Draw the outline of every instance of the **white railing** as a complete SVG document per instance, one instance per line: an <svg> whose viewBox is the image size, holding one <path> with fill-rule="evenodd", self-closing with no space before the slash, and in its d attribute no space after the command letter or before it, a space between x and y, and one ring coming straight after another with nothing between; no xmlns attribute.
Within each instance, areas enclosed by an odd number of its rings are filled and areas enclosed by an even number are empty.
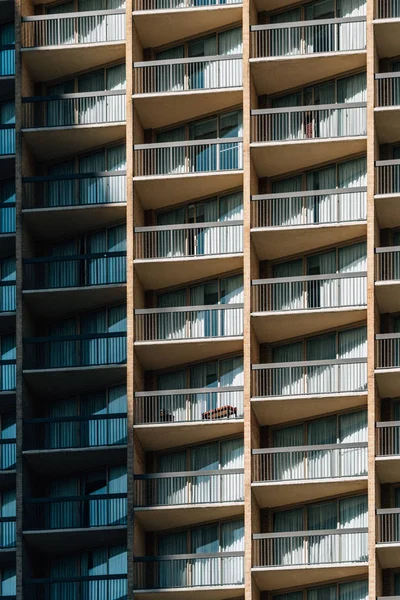
<svg viewBox="0 0 400 600"><path fill-rule="evenodd" d="M266 142L299 140L322 139L366 135L366 102L348 103L298 107L290 107L256 110L251 110L252 128L252 142Z"/></svg>
<svg viewBox="0 0 400 600"><path fill-rule="evenodd" d="M22 48L29 48L111 42L121 41L125 40L125 9L117 10L101 10L59 14L51 14L36 16L22 17L22 23L21 39Z"/></svg>
<svg viewBox="0 0 400 600"><path fill-rule="evenodd" d="M166 10L174 10L192 8L197 8L219 6L227 6L241 4L243 0L134 0L134 11L143 11Z"/></svg>
<svg viewBox="0 0 400 600"><path fill-rule="evenodd" d="M200 256L223 255L243 252L243 221L228 221L228 222L188 224L151 227L135 228L136 254L136 259L153 259L176 258Z"/></svg>
<svg viewBox="0 0 400 600"><path fill-rule="evenodd" d="M229 88L242 86L242 55L228 55L223 56L210 56L198 58L186 58L171 60L159 60L134 63L134 89L136 94L146 94L180 92L194 90L207 90Z"/></svg>
<svg viewBox="0 0 400 600"><path fill-rule="evenodd" d="M375 163L376 183L376 188L375 192L377 195L394 194L400 194L400 160L386 160L384 161L378 161Z"/></svg>
<svg viewBox="0 0 400 600"><path fill-rule="evenodd" d="M252 58L262 58L305 55L320 53L329 53L345 51L363 50L366 46L366 17L347 17L349 18L326 19L320 19L313 21L305 21L263 25L251 27Z"/></svg>
<svg viewBox="0 0 400 600"><path fill-rule="evenodd" d="M312 191L290 192L275 194L252 195L252 227L290 227L310 225L343 223L366 220L367 188L363 187L335 189Z"/></svg>
<svg viewBox="0 0 400 600"><path fill-rule="evenodd" d="M377 18L381 19L400 18L400 0L378 0L377 5Z"/></svg>

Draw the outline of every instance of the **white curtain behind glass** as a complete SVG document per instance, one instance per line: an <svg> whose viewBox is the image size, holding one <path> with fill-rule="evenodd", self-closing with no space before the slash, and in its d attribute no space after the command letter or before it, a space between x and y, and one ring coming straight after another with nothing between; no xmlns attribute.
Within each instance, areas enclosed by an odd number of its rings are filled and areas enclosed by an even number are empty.
<svg viewBox="0 0 400 600"><path fill-rule="evenodd" d="M356 50L363 50L366 46L366 22L343 23L339 24L339 50L343 51ZM365 0L338 0L337 7L337 16L340 18L357 17L366 16L366 4Z"/></svg>
<svg viewBox="0 0 400 600"><path fill-rule="evenodd" d="M218 87L237 87L242 86L242 60L236 60L233 62L229 60L218 61L215 66L219 71L219 76ZM219 51L220 55L242 55L242 28L236 28L225 32L221 32L218 37Z"/></svg>
<svg viewBox="0 0 400 600"><path fill-rule="evenodd" d="M339 416L339 443L348 443L367 442L368 436L367 411L358 411L356 412ZM367 475L367 453L366 448L349 448L340 450L341 475L346 476Z"/></svg>
<svg viewBox="0 0 400 600"><path fill-rule="evenodd" d="M339 249L339 273L359 273L366 272L367 268L367 251L366 242L362 242L357 244L353 244ZM355 278L345 278L340 281L340 306L362 306L366 305L366 277L357 277Z"/></svg>
<svg viewBox="0 0 400 600"><path fill-rule="evenodd" d="M366 187L367 183L367 177L366 157L360 158L338 164L338 188ZM356 193L351 191L347 194L342 194L339 198L339 221L366 220L366 191Z"/></svg>
<svg viewBox="0 0 400 600"><path fill-rule="evenodd" d="M343 359L362 358L366 358L367 354L367 346L366 327L360 327L339 332L339 358ZM366 389L367 383L366 363L353 363L348 364L344 364L340 366L340 391L361 391Z"/></svg>
<svg viewBox="0 0 400 600"><path fill-rule="evenodd" d="M343 78L338 80L337 87L338 98L337 101L339 104L346 103L353 103L366 102L366 72ZM339 110L339 124L338 135L343 136L351 136L366 135L366 108L345 109Z"/></svg>
<svg viewBox="0 0 400 600"><path fill-rule="evenodd" d="M340 529L357 528L368 528L368 503L367 496L363 495L342 499L340 502ZM343 562L368 561L368 537L367 533L355 533L353 534L345 534L340 536L340 545L341 559Z"/></svg>

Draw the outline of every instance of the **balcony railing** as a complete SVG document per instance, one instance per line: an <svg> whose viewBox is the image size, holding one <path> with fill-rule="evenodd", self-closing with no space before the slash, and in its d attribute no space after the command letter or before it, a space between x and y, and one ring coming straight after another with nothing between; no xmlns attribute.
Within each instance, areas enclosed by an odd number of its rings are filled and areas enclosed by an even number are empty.
<svg viewBox="0 0 400 600"><path fill-rule="evenodd" d="M4 359L0 361L0 391L14 391L16 388L16 359Z"/></svg>
<svg viewBox="0 0 400 600"><path fill-rule="evenodd" d="M243 221L227 221L225 222L212 222L135 228L136 254L136 259L156 259L175 258L231 254L243 252Z"/></svg>
<svg viewBox="0 0 400 600"><path fill-rule="evenodd" d="M139 425L161 423L202 421L206 423L210 421L223 420L243 417L243 386L232 386L230 387L203 388L161 391L135 392L135 424Z"/></svg>
<svg viewBox="0 0 400 600"><path fill-rule="evenodd" d="M377 529L377 543L396 543L400 542L400 508L390 508L388 509L377 509L377 516L378 524Z"/></svg>
<svg viewBox="0 0 400 600"><path fill-rule="evenodd" d="M114 575L102 575L79 577L44 579L34 579L26 581L24 588L24 595L33 600L47 600L54 599L73 600L79 598L79 600L90 600L103 598L108 599L117 598L122 600L128 598L128 593L127 576L122 574Z"/></svg>
<svg viewBox="0 0 400 600"><path fill-rule="evenodd" d="M138 590L145 589L170 589L177 588L231 585L243 585L244 579L244 552L217 552L215 553L183 554L166 556L148 557L134 557L134 589Z"/></svg>
<svg viewBox="0 0 400 600"><path fill-rule="evenodd" d="M134 162L135 176L142 177L168 175L176 176L197 173L227 171L237 170L243 168L242 154L243 150L242 138L227 138L223 139L146 144L134 146Z"/></svg>
<svg viewBox="0 0 400 600"><path fill-rule="evenodd" d="M347 273L277 278L252 281L252 291L253 311L258 313L288 311L358 307L366 305L366 272Z"/></svg>
<svg viewBox="0 0 400 600"><path fill-rule="evenodd" d="M289 227L310 226L322 224L335 224L361 221L366 220L367 187L348 188L312 191L290 192L275 194L252 195L252 221L253 227L263 228L268 227ZM399 191L400 189L400 176L399 178Z"/></svg>
<svg viewBox="0 0 400 600"><path fill-rule="evenodd" d="M242 86L242 55L235 55L213 56L167 60L150 61L134 63L134 89L136 94L146 94L167 93L200 90L222 89Z"/></svg>
<svg viewBox="0 0 400 600"><path fill-rule="evenodd" d="M5 549L12 549L16 547L16 516L10 517L0 517L0 548L4 550Z"/></svg>
<svg viewBox="0 0 400 600"><path fill-rule="evenodd" d="M15 233L16 229L16 202L6 202L4 203L0 203L0 235L12 233Z"/></svg>
<svg viewBox="0 0 400 600"><path fill-rule="evenodd" d="M83 255L44 257L24 260L24 289L34 290L75 287L86 287L90 286L118 284L126 282L126 252L106 252Z"/></svg>
<svg viewBox="0 0 400 600"><path fill-rule="evenodd" d="M16 468L16 439L8 438L10 439L0 439L0 471L12 470Z"/></svg>
<svg viewBox="0 0 400 600"><path fill-rule="evenodd" d="M101 205L111 203L116 204L126 202L126 171L112 171L99 173L90 173L22 178L22 204L24 209L49 208L54 208L74 206Z"/></svg>
<svg viewBox="0 0 400 600"><path fill-rule="evenodd" d="M0 46L0 77L15 76L15 44L4 44Z"/></svg>
<svg viewBox="0 0 400 600"><path fill-rule="evenodd" d="M195 8L211 6L226 6L228 7L233 4L241 4L243 0L134 0L134 10L137 11L171 10L190 8Z"/></svg>
<svg viewBox="0 0 400 600"><path fill-rule="evenodd" d="M260 568L315 565L320 564L338 564L368 562L368 528L343 528L336 529L259 534L253 534L254 567Z"/></svg>
<svg viewBox="0 0 400 600"><path fill-rule="evenodd" d="M244 469L222 469L218 470L208 470L184 472L148 474L142 475L134 475L135 506L140 507L193 505L210 503L233 502L239 502L244 500Z"/></svg>
<svg viewBox="0 0 400 600"><path fill-rule="evenodd" d="M102 10L57 14L22 17L22 48L30 48L99 43L121 41L125 40L125 9L117 10Z"/></svg>
<svg viewBox="0 0 400 600"><path fill-rule="evenodd" d="M381 369L400 368L400 333L391 333L387 334L376 334L376 368Z"/></svg>
<svg viewBox="0 0 400 600"><path fill-rule="evenodd" d="M376 107L383 107L400 106L400 72L391 72L389 73L385 73L375 74L376 86Z"/></svg>
<svg viewBox="0 0 400 600"><path fill-rule="evenodd" d="M0 156L6 156L15 154L15 142L16 138L15 129L15 124L0 124Z"/></svg>
<svg viewBox="0 0 400 600"><path fill-rule="evenodd" d="M319 53L329 53L346 51L363 50L366 46L366 17L347 17L349 18L326 19L320 19L313 21L307 21L251 26L252 58L262 58L307 55Z"/></svg>
<svg viewBox="0 0 400 600"><path fill-rule="evenodd" d="M107 123L117 123L124 122L126 111L125 107L126 99L126 90L105 91L65 94L34 97L23 97L22 102L22 125L23 129L40 128L48 128Z"/></svg>
<svg viewBox="0 0 400 600"><path fill-rule="evenodd" d="M194 306L171 308L139 309L135 310L136 320L136 341L165 341L188 340L198 340L206 338L227 337L235 337L243 335L243 304L227 304L223 305Z"/></svg>
<svg viewBox="0 0 400 600"><path fill-rule="evenodd" d="M375 193L378 195L400 194L400 160L386 160L384 161L378 161L375 163L376 169L375 168L376 180L376 189Z"/></svg>
<svg viewBox="0 0 400 600"><path fill-rule="evenodd" d="M252 142L258 143L267 142L336 138L341 137L366 136L366 102L316 105L300 107L291 107L255 110L251 110Z"/></svg>
<svg viewBox="0 0 400 600"><path fill-rule="evenodd" d="M26 530L35 530L68 529L87 528L107 526L126 525L127 519L127 494L97 494L93 495L52 498L42 498L25 500L25 521L24 526Z"/></svg>
<svg viewBox="0 0 400 600"><path fill-rule="evenodd" d="M127 443L127 417L125 413L116 413L114 414L98 414L85 417L81 416L59 417L28 419L24 420L24 441L28 450L40 450L74 448L89 448L105 446L123 445Z"/></svg>
<svg viewBox="0 0 400 600"><path fill-rule="evenodd" d="M127 359L126 348L126 332L114 332L112 333L86 334L77 335L30 338L24 340L25 363L24 368L34 370L43 369L98 366L116 364L125 364Z"/></svg>
<svg viewBox="0 0 400 600"><path fill-rule="evenodd" d="M400 4L399 0L378 0L377 5L377 19L385 19L396 18L400 17Z"/></svg>
<svg viewBox="0 0 400 600"><path fill-rule="evenodd" d="M380 422L376 423L377 444L376 451L377 456L400 456L400 421L390 421L386 422Z"/></svg>
<svg viewBox="0 0 400 600"><path fill-rule="evenodd" d="M357 477L367 474L367 442L354 442L356 443L313 445L297 447L258 449L252 451L253 459L253 482L274 482L323 479Z"/></svg>
<svg viewBox="0 0 400 600"><path fill-rule="evenodd" d="M400 246L392 246L394 247L376 248L376 261L377 273L376 277L377 281L387 281L400 280Z"/></svg>
<svg viewBox="0 0 400 600"><path fill-rule="evenodd" d="M348 393L366 391L367 387L367 358L352 358L350 359L324 360L262 364L252 366L253 376L253 397L288 396L326 394Z"/></svg>
<svg viewBox="0 0 400 600"><path fill-rule="evenodd" d="M0 313L14 312L16 309L16 281L0 281Z"/></svg>

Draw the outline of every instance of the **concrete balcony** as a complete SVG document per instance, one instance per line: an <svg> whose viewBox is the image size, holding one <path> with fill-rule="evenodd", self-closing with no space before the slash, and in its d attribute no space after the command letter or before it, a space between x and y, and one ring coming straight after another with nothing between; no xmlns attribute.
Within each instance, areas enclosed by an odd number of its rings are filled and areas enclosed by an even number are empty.
<svg viewBox="0 0 400 600"><path fill-rule="evenodd" d="M6 567L13 563L13 561L15 565L16 538L16 517L15 514L12 516L4 517L0 517L0 567Z"/></svg>
<svg viewBox="0 0 400 600"><path fill-rule="evenodd" d="M334 162L346 155L366 152L366 102L355 103L333 104L325 105L252 110L251 115L252 122L251 153L259 177L271 177L286 173L289 163L291 171L302 170L324 162Z"/></svg>
<svg viewBox="0 0 400 600"><path fill-rule="evenodd" d="M16 439L10 438L9 439L5 438L0 440L0 477L2 481L2 489L9 484L14 480L14 474L16 466Z"/></svg>
<svg viewBox="0 0 400 600"><path fill-rule="evenodd" d="M23 260L23 294L26 302L37 314L53 318L61 317L69 312L71 305L79 312L98 308L107 304L114 304L125 301L126 293L126 252L107 252L94 254L63 256L49 256Z"/></svg>
<svg viewBox="0 0 400 600"><path fill-rule="evenodd" d="M398 4L395 2L387 2L384 0L376 0L376 17L374 21L374 28L375 40L378 57L383 58L390 57L394 57L398 55L398 42L400 31L400 12Z"/></svg>
<svg viewBox="0 0 400 600"><path fill-rule="evenodd" d="M353 443L314 445L298 447L274 448L263 448L252 451L252 488L260 508L278 507L291 505L294 497L299 503L351 493L359 493L366 491L368 482L367 471L367 442L357 442Z"/></svg>
<svg viewBox="0 0 400 600"><path fill-rule="evenodd" d="M83 600L89 600L90 597L99 598L103 596L106 598L126 598L128 595L128 586L126 574L115 574L111 575L102 575L75 577L65 577L49 579L31 579L25 580L24 587L24 593L33 600L43 600L43 598L52 598L60 594L69 598L79 598ZM6 600L12 600L7 597Z"/></svg>
<svg viewBox="0 0 400 600"><path fill-rule="evenodd" d="M252 281L252 312L253 326L259 343L274 342L290 338L293 332L298 336L303 336L329 329L341 327L366 318L366 272L360 273L338 273L296 277L276 278Z"/></svg>
<svg viewBox="0 0 400 600"><path fill-rule="evenodd" d="M186 526L208 522L217 519L233 518L243 515L244 507L244 469L221 469L217 470L207 470L173 473L160 473L140 475L134 474L135 517L142 525L146 531L157 531L164 530L167 522L170 528Z"/></svg>
<svg viewBox="0 0 400 600"><path fill-rule="evenodd" d="M242 55L223 55L194 58L184 58L172 60L159 60L134 63L134 103L143 127L156 129L184 120L194 119L208 113L214 113L242 103Z"/></svg>
<svg viewBox="0 0 400 600"><path fill-rule="evenodd" d="M53 241L59 236L73 236L85 233L89 230L99 228L113 222L124 221L126 216L126 171L110 171L101 173L80 173L52 176L23 177L22 182L22 205L24 220L34 235L36 239L49 240Z"/></svg>
<svg viewBox="0 0 400 600"><path fill-rule="evenodd" d="M386 160L375 162L376 185L375 202L376 212L380 225L382 229L400 226L400 212L398 209L400 202L400 160Z"/></svg>
<svg viewBox="0 0 400 600"><path fill-rule="evenodd" d="M388 422L380 422L376 423L377 448L376 449L376 469L382 484L391 483L397 483L400 479L400 421L390 421Z"/></svg>
<svg viewBox="0 0 400 600"><path fill-rule="evenodd" d="M377 537L376 550L379 561L383 569L393 568L397 568L400 560L400 508L377 509Z"/></svg>
<svg viewBox="0 0 400 600"><path fill-rule="evenodd" d="M305 85L316 80L334 77L342 73L365 66L366 62L366 17L349 17L351 18L321 19L314 21L305 21L253 26L251 28L252 51L251 68L258 95L271 94Z"/></svg>
<svg viewBox="0 0 400 600"><path fill-rule="evenodd" d="M26 141L37 160L52 160L110 144L125 137L126 94L124 90L103 91L32 97L23 97L22 102L22 130Z"/></svg>
<svg viewBox="0 0 400 600"><path fill-rule="evenodd" d="M0 334L7 333L11 330L15 330L16 300L16 281L0 281Z"/></svg>
<svg viewBox="0 0 400 600"><path fill-rule="evenodd" d="M380 397L385 398L398 397L398 393L400 382L400 333L392 333L388 334L378 334L375 336L376 342L376 362L375 375Z"/></svg>
<svg viewBox="0 0 400 600"><path fill-rule="evenodd" d="M337 529L258 534L253 534L253 576L260 590L265 590L281 589L283 577L288 588L298 585L310 585L347 577L366 575L368 571L368 528L343 528Z"/></svg>
<svg viewBox="0 0 400 600"><path fill-rule="evenodd" d="M136 254L135 265L144 289L159 289L182 284L193 280L193 269L196 268L196 279L211 278L223 272L228 272L241 269L243 264L243 221L222 221L218 222L185 224L150 227L135 228Z"/></svg>
<svg viewBox="0 0 400 600"><path fill-rule="evenodd" d="M15 132L15 123L10 123L8 124L0 124L0 158L5 159L15 155L15 141L16 137Z"/></svg>
<svg viewBox="0 0 400 600"><path fill-rule="evenodd" d="M392 72L388 73L375 74L376 88L375 124L378 139L380 144L384 144L397 142L400 137L400 72Z"/></svg>
<svg viewBox="0 0 400 600"><path fill-rule="evenodd" d="M203 195L216 195L222 192L242 185L243 177L243 143L242 138L220 138L212 140L187 141L134 145L134 177L135 187L140 197L144 210L164 208L196 198L201 188Z"/></svg>
<svg viewBox="0 0 400 600"><path fill-rule="evenodd" d="M260 260L271 260L309 251L330 244L336 244L366 235L366 213L367 187L280 193L256 195L252 197L252 239L254 243Z"/></svg>
<svg viewBox="0 0 400 600"><path fill-rule="evenodd" d="M383 248L376 248L376 272L375 293L377 300L379 309L381 313L396 313L400 311L400 300L399 296L400 286L400 247L398 246Z"/></svg>
<svg viewBox="0 0 400 600"><path fill-rule="evenodd" d="M125 53L125 9L118 10L102 10L28 16L22 18L21 41L24 62L34 80L41 81L46 81L78 72L89 70L101 65L124 59Z"/></svg>
<svg viewBox="0 0 400 600"><path fill-rule="evenodd" d="M229 386L231 387L221 387L158 391L135 392L135 411L134 426L135 434L140 441L145 451L153 451L176 447L177 443L183 445L203 442L243 432L243 418L244 410L243 387Z"/></svg>
<svg viewBox="0 0 400 600"><path fill-rule="evenodd" d="M362 358L275 363L252 366L253 374L253 391L252 404L260 425L271 425L280 424L366 405L367 399L367 358Z"/></svg>

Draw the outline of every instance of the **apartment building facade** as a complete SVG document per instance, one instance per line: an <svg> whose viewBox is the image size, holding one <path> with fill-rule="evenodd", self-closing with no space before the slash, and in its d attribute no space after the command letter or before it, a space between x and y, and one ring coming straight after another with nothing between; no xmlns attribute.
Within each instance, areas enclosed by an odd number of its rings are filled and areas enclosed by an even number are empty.
<svg viewBox="0 0 400 600"><path fill-rule="evenodd" d="M0 0L0 597L12 600L180 600L190 595L199 600L359 600L400 596L400 112L400 3L391 0Z"/></svg>

